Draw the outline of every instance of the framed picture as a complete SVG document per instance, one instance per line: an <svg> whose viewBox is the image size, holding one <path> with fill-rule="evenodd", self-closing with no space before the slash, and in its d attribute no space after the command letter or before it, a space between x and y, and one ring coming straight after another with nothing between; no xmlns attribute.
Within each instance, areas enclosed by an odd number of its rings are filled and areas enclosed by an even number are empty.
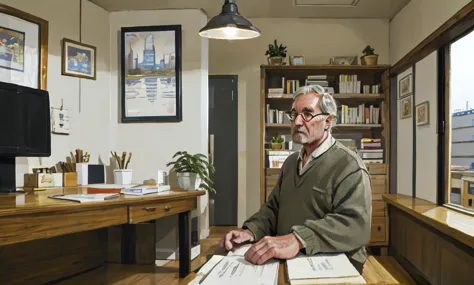
<svg viewBox="0 0 474 285"><path fill-rule="evenodd" d="M412 117L412 96L409 96L405 97L400 100L400 107L401 119L409 118Z"/></svg>
<svg viewBox="0 0 474 285"><path fill-rule="evenodd" d="M48 46L48 22L40 18L9 6L0 4L0 81L28 87L47 90L47 68Z"/></svg>
<svg viewBox="0 0 474 285"><path fill-rule="evenodd" d="M62 45L62 75L96 80L96 47L78 42L70 39L64 38Z"/></svg>
<svg viewBox="0 0 474 285"><path fill-rule="evenodd" d="M182 120L181 92L181 25L169 25L166 26L126 27L121 29L121 72L122 122L178 122Z"/></svg>
<svg viewBox="0 0 474 285"><path fill-rule="evenodd" d="M425 101L417 105L416 108L415 113L416 111L416 125L419 126L425 125L429 124L429 101Z"/></svg>
<svg viewBox="0 0 474 285"><path fill-rule="evenodd" d="M305 60L304 56L290 56L290 64L293 65L305 65Z"/></svg>
<svg viewBox="0 0 474 285"><path fill-rule="evenodd" d="M329 64L332 65L357 65L357 56L334 56L330 58L330 60Z"/></svg>
<svg viewBox="0 0 474 285"><path fill-rule="evenodd" d="M413 89L412 74L410 74L406 76L399 81L399 99L403 98L412 94L413 93Z"/></svg>

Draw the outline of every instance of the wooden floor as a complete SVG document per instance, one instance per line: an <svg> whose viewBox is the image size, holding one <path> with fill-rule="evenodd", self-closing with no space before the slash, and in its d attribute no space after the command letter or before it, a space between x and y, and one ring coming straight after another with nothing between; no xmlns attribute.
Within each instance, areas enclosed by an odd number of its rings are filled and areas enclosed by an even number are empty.
<svg viewBox="0 0 474 285"><path fill-rule="evenodd" d="M142 266L136 265L127 265L111 264L70 279L57 283L63 285L77 285L81 284L94 285L180 285L187 284L190 280L178 279L178 261L172 261L162 267L147 265ZM417 285L397 262L391 256L370 256L367 262L369 270L364 270L363 276L369 283L376 284L392 284ZM210 236L201 241L201 255L192 261L192 270L194 270L207 261L207 256L213 254L226 254L221 250L217 249L217 245L222 236L232 228L227 227L211 227ZM385 283L380 283L382 279Z"/></svg>

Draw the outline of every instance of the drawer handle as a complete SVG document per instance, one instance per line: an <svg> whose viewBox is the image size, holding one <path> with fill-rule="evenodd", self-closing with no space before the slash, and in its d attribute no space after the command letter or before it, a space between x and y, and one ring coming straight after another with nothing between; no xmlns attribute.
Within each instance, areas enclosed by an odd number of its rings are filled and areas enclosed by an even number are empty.
<svg viewBox="0 0 474 285"><path fill-rule="evenodd" d="M153 212L157 210L156 209L155 207L145 207L144 210L149 212Z"/></svg>
<svg viewBox="0 0 474 285"><path fill-rule="evenodd" d="M381 231L381 227L379 225L377 229L379 230L377 231Z"/></svg>
<svg viewBox="0 0 474 285"><path fill-rule="evenodd" d="M170 211L171 207L167 205L164 207L164 210L167 211L165 212Z"/></svg>

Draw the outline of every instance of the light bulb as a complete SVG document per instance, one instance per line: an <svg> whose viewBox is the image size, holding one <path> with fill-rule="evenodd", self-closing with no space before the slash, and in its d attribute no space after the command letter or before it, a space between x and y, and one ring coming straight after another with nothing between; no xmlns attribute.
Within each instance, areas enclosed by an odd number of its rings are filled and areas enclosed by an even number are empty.
<svg viewBox="0 0 474 285"><path fill-rule="evenodd" d="M236 33L237 35L238 29L234 27L225 27L224 30L224 34L225 32L226 36L231 37L235 37Z"/></svg>

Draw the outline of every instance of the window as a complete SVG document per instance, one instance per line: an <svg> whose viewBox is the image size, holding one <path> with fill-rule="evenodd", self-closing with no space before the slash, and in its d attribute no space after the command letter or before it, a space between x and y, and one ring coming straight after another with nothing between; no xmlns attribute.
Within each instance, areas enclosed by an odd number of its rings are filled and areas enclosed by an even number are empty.
<svg viewBox="0 0 474 285"><path fill-rule="evenodd" d="M474 46L474 31L457 40L444 49L444 58L447 59L442 66L445 66L445 74L449 77L448 89L444 89L446 94L440 105L444 107L445 114L444 119L450 123L444 138L444 155L440 161L444 161L443 175L445 192L441 195L444 200L439 202L455 207L474 212L472 185L474 185L474 135L472 135L474 123L474 112L472 96L474 93L474 86L471 81L472 73L470 69L474 64L474 54L472 50ZM446 82L444 78L441 82Z"/></svg>

